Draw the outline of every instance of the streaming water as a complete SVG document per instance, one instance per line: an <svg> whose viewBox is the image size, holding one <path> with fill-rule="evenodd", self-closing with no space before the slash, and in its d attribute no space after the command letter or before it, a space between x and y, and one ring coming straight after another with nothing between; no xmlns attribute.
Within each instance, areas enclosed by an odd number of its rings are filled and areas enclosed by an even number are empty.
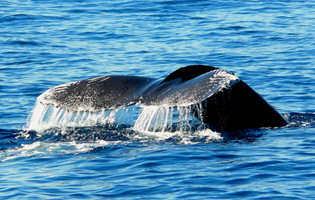
<svg viewBox="0 0 315 200"><path fill-rule="evenodd" d="M143 132L159 132L158 134L165 132L177 132L175 131L184 132L193 132L196 130L203 130L207 128L193 115L194 111L192 106L146 106L136 105L118 109L112 110L88 111L73 111L62 109L50 104L42 104L38 100L28 120L25 130L28 131L33 131L42 132L48 129L55 128L65 129L69 127L82 127L102 125L103 126L120 126L129 127L136 131Z"/></svg>

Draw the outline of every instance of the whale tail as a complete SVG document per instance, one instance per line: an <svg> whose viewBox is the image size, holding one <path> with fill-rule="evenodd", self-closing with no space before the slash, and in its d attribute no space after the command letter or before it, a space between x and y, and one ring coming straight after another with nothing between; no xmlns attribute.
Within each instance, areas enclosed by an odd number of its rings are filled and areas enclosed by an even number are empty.
<svg viewBox="0 0 315 200"><path fill-rule="evenodd" d="M141 104L145 106L151 106L178 107L189 106L193 107L193 115L198 118L201 122L208 124L212 129L223 132L252 128L267 127L278 127L287 125L288 123L279 112L270 105L257 93L245 83L236 76L228 72L214 67L202 65L193 65L178 69L162 80L151 78L132 76L103 76L65 84L50 89L38 97L38 102L43 105L53 105L57 107L71 112L86 111L112 110L129 106L136 104Z"/></svg>

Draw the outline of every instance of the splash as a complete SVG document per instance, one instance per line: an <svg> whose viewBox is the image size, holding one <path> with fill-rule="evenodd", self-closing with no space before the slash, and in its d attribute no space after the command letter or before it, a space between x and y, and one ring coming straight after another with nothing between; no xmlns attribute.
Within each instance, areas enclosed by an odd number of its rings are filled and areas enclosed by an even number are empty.
<svg viewBox="0 0 315 200"><path fill-rule="evenodd" d="M146 106L136 105L121 109L112 110L88 111L71 111L59 108L54 105L41 104L39 98L28 120L27 130L20 134L21 140L35 141L32 143L22 144L18 147L0 152L0 161L5 162L14 159L29 157L35 157L45 155L62 155L88 153L92 151L103 150L106 146L121 145L123 146L132 143L156 143L162 142L168 144L191 144L219 142L223 139L219 133L211 131L194 116L199 106Z"/></svg>
<svg viewBox="0 0 315 200"><path fill-rule="evenodd" d="M168 144L191 144L219 142L223 139L219 133L207 129L203 124L192 115L195 108L191 106L178 107L156 106L143 106L137 105L122 109L96 112L89 111L76 112L64 110L52 105L44 105L37 102L28 121L28 130L36 130L34 131L26 131L19 136L23 139L33 140L33 143L22 144L18 147L0 152L0 161L4 162L15 159L34 157L45 155L66 155L87 153L101 150L108 146L125 145L132 143L156 143L162 142ZM129 129L121 125L129 123Z"/></svg>
<svg viewBox="0 0 315 200"><path fill-rule="evenodd" d="M218 142L222 140L222 138L219 133L213 132L208 129L207 130L197 131L194 133L178 132L143 132L128 136L130 140L107 140L106 138L93 141L77 141L73 140L67 141L58 141L52 142L44 140L40 141L36 141L36 140L32 143L22 144L18 147L13 148L2 151L0 151L0 162L4 162L16 159L23 158L33 158L45 156L60 155L71 155L84 154L92 152L103 151L106 147L115 146L118 148L128 145L133 142L148 143L154 143L159 142L175 144L188 144L209 143Z"/></svg>

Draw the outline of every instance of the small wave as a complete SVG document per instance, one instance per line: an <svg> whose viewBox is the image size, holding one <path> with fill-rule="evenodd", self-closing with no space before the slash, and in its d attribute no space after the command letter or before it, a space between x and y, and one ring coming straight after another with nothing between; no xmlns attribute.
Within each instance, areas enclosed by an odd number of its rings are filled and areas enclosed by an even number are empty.
<svg viewBox="0 0 315 200"><path fill-rule="evenodd" d="M34 46L38 46L42 45L42 43L34 41L27 41L19 40L15 40L13 41L8 41L6 42L8 46L9 45L14 45L27 46L25 45Z"/></svg>

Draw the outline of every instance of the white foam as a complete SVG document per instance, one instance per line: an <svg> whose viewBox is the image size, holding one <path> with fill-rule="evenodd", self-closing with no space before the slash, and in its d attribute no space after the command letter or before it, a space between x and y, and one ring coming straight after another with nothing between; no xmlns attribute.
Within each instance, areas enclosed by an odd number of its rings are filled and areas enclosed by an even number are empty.
<svg viewBox="0 0 315 200"><path fill-rule="evenodd" d="M0 152L0 161L5 162L13 159L22 158L29 158L34 156L51 155L61 155L74 154L87 153L97 148L102 147L115 145L120 144L127 144L129 141L112 141L99 140L91 142L78 142L74 141L66 142L59 142L49 143L51 142L38 141L31 144L21 144L21 147L10 149ZM186 144L196 144L201 142L205 143L219 142L222 138L219 133L208 130L204 130L193 132L195 133L177 131L175 132L158 132L144 131L138 134L133 135L134 139L144 142L148 140L152 141L165 141L168 139L176 138L177 143Z"/></svg>
<svg viewBox="0 0 315 200"><path fill-rule="evenodd" d="M223 138L220 133L216 132L213 131L209 129L204 129L206 130L199 130L195 132L178 131L172 132L167 132L169 131L163 132L142 131L138 132L142 134L136 135L134 139L138 139L143 142L148 141L165 141L169 140L170 142L174 142L184 144L196 144L201 142L204 143L209 143L218 142L222 140Z"/></svg>
<svg viewBox="0 0 315 200"><path fill-rule="evenodd" d="M91 143L79 143L74 141L70 142L59 142L53 143L39 142L35 142L31 144L22 144L21 147L7 150L2 152L0 152L0 157L2 162L3 162L14 159L24 157L22 158L45 154L55 154L59 155L66 154L76 154L89 152L94 149L100 147L102 147L110 145L115 145L121 142L117 141L108 141L101 140Z"/></svg>

